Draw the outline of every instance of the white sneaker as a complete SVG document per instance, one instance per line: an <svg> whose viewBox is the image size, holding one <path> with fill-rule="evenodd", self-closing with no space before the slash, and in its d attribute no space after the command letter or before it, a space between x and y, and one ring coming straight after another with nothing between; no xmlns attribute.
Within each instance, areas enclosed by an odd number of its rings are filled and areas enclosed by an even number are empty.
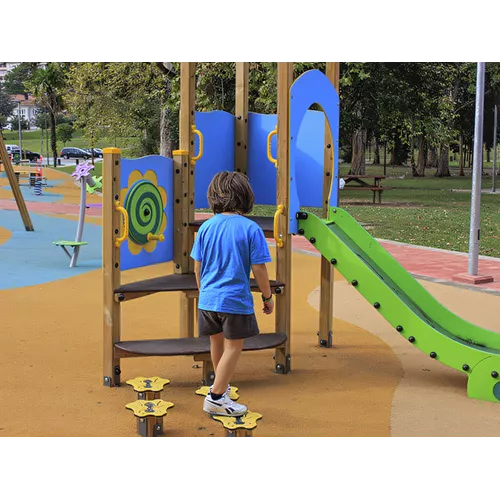
<svg viewBox="0 0 500 500"><path fill-rule="evenodd" d="M237 403L231 400L227 392L218 400L212 400L210 392L206 397L204 401L203 408L204 411L213 415L232 416L244 416L249 409L245 406Z"/></svg>

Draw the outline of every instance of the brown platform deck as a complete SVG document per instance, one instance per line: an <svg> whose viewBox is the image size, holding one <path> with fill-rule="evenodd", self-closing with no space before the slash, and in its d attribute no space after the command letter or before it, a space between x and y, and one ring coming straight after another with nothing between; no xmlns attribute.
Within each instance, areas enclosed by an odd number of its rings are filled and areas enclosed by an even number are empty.
<svg viewBox="0 0 500 500"><path fill-rule="evenodd" d="M210 340L206 337L197 337L193 338L185 338L163 339L131 341L121 341L114 344L115 353L119 358L132 357L157 356L174 356L187 355L206 354L210 353ZM243 351L252 351L268 349L277 347L285 342L287 338L285 333L277 333L265 334L263 333L245 340Z"/></svg>
<svg viewBox="0 0 500 500"><path fill-rule="evenodd" d="M256 216L248 216L247 218L257 223L263 230L265 235L271 237L273 236L274 226L274 217ZM196 219L188 224L196 230L208 219Z"/></svg>
<svg viewBox="0 0 500 500"><path fill-rule="evenodd" d="M120 286L113 292L122 294L133 293L149 293L180 291L198 291L195 274L172 274L163 276L140 281L126 284ZM270 285L273 292L278 288L285 286L281 281L270 280ZM255 279L250 279L251 290L258 291L259 289Z"/></svg>

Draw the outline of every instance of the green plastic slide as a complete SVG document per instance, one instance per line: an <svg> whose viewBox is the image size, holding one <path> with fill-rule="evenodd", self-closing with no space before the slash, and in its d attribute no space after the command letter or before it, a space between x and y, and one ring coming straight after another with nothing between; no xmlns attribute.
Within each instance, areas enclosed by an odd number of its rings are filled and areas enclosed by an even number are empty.
<svg viewBox="0 0 500 500"><path fill-rule="evenodd" d="M323 220L308 212L299 212L299 233L306 237L325 258L332 262L334 266L395 329L401 335L423 352L446 365L468 374L467 392L469 397L492 402L500 402L500 334L474 325L455 315L440 303L415 279L353 218L342 208L331 209L329 220Z"/></svg>

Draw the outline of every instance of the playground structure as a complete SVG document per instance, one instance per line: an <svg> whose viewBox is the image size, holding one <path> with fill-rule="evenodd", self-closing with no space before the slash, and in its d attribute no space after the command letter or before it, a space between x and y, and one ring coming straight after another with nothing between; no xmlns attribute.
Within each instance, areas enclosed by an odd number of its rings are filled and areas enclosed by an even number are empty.
<svg viewBox="0 0 500 500"><path fill-rule="evenodd" d="M54 241L53 244L62 248L63 250L70 259L69 267L75 267L76 266L81 246L86 245L88 243L82 240L85 218L85 211L87 207L86 202L86 195L87 191L93 193L96 186L96 177L89 175L94 166L86 162L77 166L71 175L78 181L80 182L80 206L79 217L75 241L67 240L62 240ZM69 252L66 247L72 247L72 253Z"/></svg>
<svg viewBox="0 0 500 500"><path fill-rule="evenodd" d="M270 286L276 297L275 332L260 335L245 342L244 351L275 349L275 372L285 374L291 370L290 344L291 280L291 239L296 234L306 237L321 254L321 292L318 339L321 347L332 347L333 289L333 268L337 269L404 338L430 357L467 374L469 397L495 402L500 401L500 337L495 333L462 320L444 307L413 278L386 250L339 205L338 148L339 124L338 63L327 63L326 75L317 70L306 72L293 81L293 63L278 63L278 117L248 113L248 63L236 63L236 108L234 116L220 111L201 113L195 111L195 63L181 63L180 147L172 159L156 156L132 160L122 159L119 148L104 149L103 238L104 318L104 384L109 387L120 385L120 359L126 357L159 356L192 356L203 363L202 383L208 386L213 376L208 339L196 338L194 334L197 287L189 255L196 231L204 221L194 218L195 209L207 208L206 189L214 174L222 170L237 170L247 175L255 193L255 204L276 206L275 217L251 217L276 244L276 276ZM121 303L159 292L181 292L181 329L179 338L121 341ZM133 283L121 284L121 271L173 260L175 270L173 274ZM322 217L311 214L309 207L322 208ZM310 110L317 103L324 112ZM251 280L252 291L257 291L256 283Z"/></svg>

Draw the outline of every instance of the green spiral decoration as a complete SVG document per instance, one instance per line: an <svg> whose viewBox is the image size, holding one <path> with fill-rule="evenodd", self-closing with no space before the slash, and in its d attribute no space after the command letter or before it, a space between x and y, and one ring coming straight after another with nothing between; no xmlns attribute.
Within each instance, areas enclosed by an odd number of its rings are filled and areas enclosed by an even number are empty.
<svg viewBox="0 0 500 500"><path fill-rule="evenodd" d="M150 233L155 234L159 231L162 221L163 215L163 201L160 193L157 187L151 182L147 180L139 180L130 187L125 200L125 208L129 215L129 237L135 242L142 245L148 243L147 236Z"/></svg>

